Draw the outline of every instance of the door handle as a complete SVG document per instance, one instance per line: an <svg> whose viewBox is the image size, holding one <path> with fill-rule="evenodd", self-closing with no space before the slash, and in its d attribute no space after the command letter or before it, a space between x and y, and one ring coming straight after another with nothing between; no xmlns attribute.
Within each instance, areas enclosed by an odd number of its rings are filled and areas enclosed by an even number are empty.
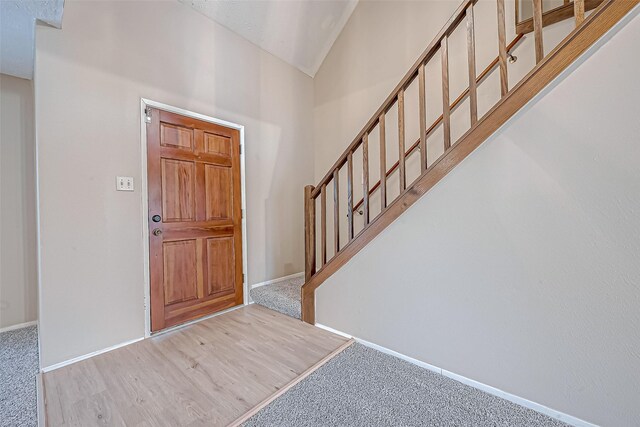
<svg viewBox="0 0 640 427"><path fill-rule="evenodd" d="M157 228L153 230L152 233L155 236L160 236L162 234L162 230L158 228Z"/></svg>

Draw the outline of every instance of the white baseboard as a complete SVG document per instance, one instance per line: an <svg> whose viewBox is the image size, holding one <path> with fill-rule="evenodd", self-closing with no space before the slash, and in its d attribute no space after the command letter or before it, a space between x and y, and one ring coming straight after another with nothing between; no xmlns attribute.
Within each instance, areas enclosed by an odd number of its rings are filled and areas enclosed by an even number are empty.
<svg viewBox="0 0 640 427"><path fill-rule="evenodd" d="M144 339L144 337L140 337L135 339L131 340L109 347L80 356L58 363L43 368L40 370L44 373L52 371L72 364L77 362L82 361L101 354L129 345L135 343Z"/></svg>
<svg viewBox="0 0 640 427"><path fill-rule="evenodd" d="M485 384L451 372L443 369L442 372L443 375L465 384L514 403L533 410L573 426L580 427L598 427L598 426L573 416L566 414L543 405L515 395Z"/></svg>
<svg viewBox="0 0 640 427"><path fill-rule="evenodd" d="M250 289L256 288L262 286L269 285L293 279L298 278L304 277L304 272L300 272L302 273L297 273L282 277L262 282L259 282L255 284L249 286Z"/></svg>
<svg viewBox="0 0 640 427"><path fill-rule="evenodd" d="M355 338L353 336L343 332L319 323L316 323L315 326L346 338L349 339ZM360 342L359 340L356 341Z"/></svg>
<svg viewBox="0 0 640 427"><path fill-rule="evenodd" d="M27 322L10 326L2 328L0 328L0 333L12 331L28 327L33 326L38 324L38 321L29 321L31 322Z"/></svg>
<svg viewBox="0 0 640 427"><path fill-rule="evenodd" d="M37 419L37 423L38 427L43 427L47 425L45 418L46 414L45 412L44 391L43 384L42 373L38 373L36 376L36 399Z"/></svg>
<svg viewBox="0 0 640 427"><path fill-rule="evenodd" d="M488 385L446 370L410 357L374 343L366 341L322 324L316 323L315 326L344 337L355 339L358 343L406 361L413 364L448 377L462 383L530 409L576 427L598 427L596 425L529 400L512 394Z"/></svg>

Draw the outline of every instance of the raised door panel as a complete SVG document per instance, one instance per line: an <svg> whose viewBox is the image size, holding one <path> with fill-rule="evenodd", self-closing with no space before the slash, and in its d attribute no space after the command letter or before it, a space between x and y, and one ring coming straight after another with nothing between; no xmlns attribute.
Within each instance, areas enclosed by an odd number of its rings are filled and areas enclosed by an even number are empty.
<svg viewBox="0 0 640 427"><path fill-rule="evenodd" d="M177 148L185 150L193 151L193 130L191 129L166 123L161 123L161 130L160 134L161 140L160 142L161 146L168 147Z"/></svg>
<svg viewBox="0 0 640 427"><path fill-rule="evenodd" d="M184 240L182 241L163 242L164 294L165 305L173 304L186 301L197 299L197 249L196 240Z"/></svg>
<svg viewBox="0 0 640 427"><path fill-rule="evenodd" d="M233 207L233 202L232 169L227 167L216 166L208 164L205 167L205 178L206 220L232 219Z"/></svg>
<svg viewBox="0 0 640 427"><path fill-rule="evenodd" d="M162 205L164 222L172 222L193 221L195 218L195 164L193 162L162 158L161 163Z"/></svg>
<svg viewBox="0 0 640 427"><path fill-rule="evenodd" d="M215 154L227 157L231 157L231 138L226 136L209 133L204 133L205 141L205 146L206 152L211 154Z"/></svg>
<svg viewBox="0 0 640 427"><path fill-rule="evenodd" d="M233 237L224 237L220 238L211 238L207 239L207 292L209 296L218 296L235 292L235 260L234 241Z"/></svg>

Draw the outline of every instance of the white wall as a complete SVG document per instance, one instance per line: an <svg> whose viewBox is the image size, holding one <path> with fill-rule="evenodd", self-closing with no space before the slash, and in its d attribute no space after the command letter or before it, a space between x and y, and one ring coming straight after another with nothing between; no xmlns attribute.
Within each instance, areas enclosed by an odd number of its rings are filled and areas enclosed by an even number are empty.
<svg viewBox="0 0 640 427"><path fill-rule="evenodd" d="M133 175L138 189L141 181L140 98L143 97L244 125L246 134L248 253L249 284L303 271L303 184L313 179L313 157L311 137L312 79L179 2L115 1L66 1L63 30L39 27L37 33L36 62L36 108L38 128L41 254L41 329L42 363L44 367L144 335L143 281L142 192L115 192L115 175Z"/></svg>
<svg viewBox="0 0 640 427"><path fill-rule="evenodd" d="M322 286L317 294L317 321L334 328L593 423L610 426L633 426L640 420L640 219L640 131L638 70L640 66L640 17L636 17L579 66L567 73L488 140Z"/></svg>
<svg viewBox="0 0 640 427"><path fill-rule="evenodd" d="M0 329L37 320L37 276L36 253L36 227L35 158L33 88L31 81L0 74Z"/></svg>

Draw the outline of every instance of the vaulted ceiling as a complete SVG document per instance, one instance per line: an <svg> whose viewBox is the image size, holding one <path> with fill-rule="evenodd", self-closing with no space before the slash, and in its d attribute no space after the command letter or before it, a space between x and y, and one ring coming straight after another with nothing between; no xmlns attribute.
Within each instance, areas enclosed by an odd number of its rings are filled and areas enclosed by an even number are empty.
<svg viewBox="0 0 640 427"><path fill-rule="evenodd" d="M193 0L177 0L188 5L201 13L311 76L314 76L357 4L357 0Z"/></svg>
<svg viewBox="0 0 640 427"><path fill-rule="evenodd" d="M194 8L194 9L311 76L314 76L357 4L357 0L177 0ZM0 0L0 73L31 79L33 75L35 36L35 22L39 21L61 28L64 0Z"/></svg>
<svg viewBox="0 0 640 427"><path fill-rule="evenodd" d="M33 77L35 39L35 24L37 20L60 29L62 19L64 0L0 0L0 73L28 79Z"/></svg>

